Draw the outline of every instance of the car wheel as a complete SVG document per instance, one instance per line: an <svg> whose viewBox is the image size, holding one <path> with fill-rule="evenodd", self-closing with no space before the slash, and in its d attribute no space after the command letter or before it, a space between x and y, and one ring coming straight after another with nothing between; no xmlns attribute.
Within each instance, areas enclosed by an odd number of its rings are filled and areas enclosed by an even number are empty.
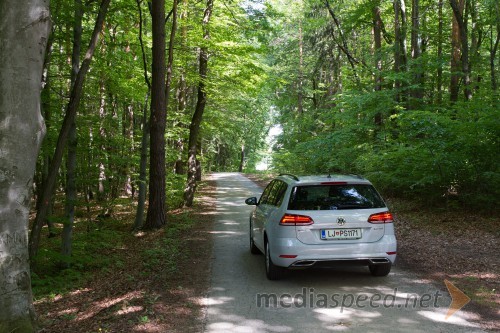
<svg viewBox="0 0 500 333"><path fill-rule="evenodd" d="M266 275L269 280L277 280L282 279L285 273L285 268L274 265L270 256L269 244L270 243L266 241L265 246L265 257Z"/></svg>
<svg viewBox="0 0 500 333"><path fill-rule="evenodd" d="M390 273L391 267L392 266L390 262L386 264L370 265L369 268L370 271L373 276L386 276Z"/></svg>
<svg viewBox="0 0 500 333"><path fill-rule="evenodd" d="M250 220L250 229L249 236L250 248L250 252L253 254L260 254L261 252L255 245L254 240L253 242L252 231L252 223Z"/></svg>

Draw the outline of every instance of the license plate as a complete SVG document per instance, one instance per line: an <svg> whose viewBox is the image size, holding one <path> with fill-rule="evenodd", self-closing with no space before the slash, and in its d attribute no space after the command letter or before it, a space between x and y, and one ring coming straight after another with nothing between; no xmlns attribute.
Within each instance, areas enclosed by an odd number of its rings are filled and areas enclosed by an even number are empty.
<svg viewBox="0 0 500 333"><path fill-rule="evenodd" d="M360 239L362 236L361 229L357 228L355 229L327 229L321 230L321 239L328 240L345 240Z"/></svg>

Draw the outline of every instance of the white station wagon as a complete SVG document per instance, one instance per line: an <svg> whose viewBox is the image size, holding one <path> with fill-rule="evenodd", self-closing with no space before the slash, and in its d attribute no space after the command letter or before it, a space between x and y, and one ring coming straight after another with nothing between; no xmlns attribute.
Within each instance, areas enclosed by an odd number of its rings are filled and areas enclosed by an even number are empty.
<svg viewBox="0 0 500 333"><path fill-rule="evenodd" d="M357 175L338 175L297 177L289 174L282 174L269 183L259 200L255 197L246 199L246 204L256 206L250 217L250 249L253 254L264 253L267 279L274 280L282 278L287 269L296 269L312 267L333 267L341 265L366 265L373 276L384 276L388 275L395 260L397 244L394 232L393 218L382 198L369 181Z"/></svg>

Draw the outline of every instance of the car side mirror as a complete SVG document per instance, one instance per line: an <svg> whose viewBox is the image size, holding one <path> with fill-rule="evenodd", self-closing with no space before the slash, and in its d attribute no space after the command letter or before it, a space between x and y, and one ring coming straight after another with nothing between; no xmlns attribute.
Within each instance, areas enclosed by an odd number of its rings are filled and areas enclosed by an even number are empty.
<svg viewBox="0 0 500 333"><path fill-rule="evenodd" d="M251 198L247 198L245 201L246 204L249 205L257 205L258 203L257 198L255 197L249 197Z"/></svg>

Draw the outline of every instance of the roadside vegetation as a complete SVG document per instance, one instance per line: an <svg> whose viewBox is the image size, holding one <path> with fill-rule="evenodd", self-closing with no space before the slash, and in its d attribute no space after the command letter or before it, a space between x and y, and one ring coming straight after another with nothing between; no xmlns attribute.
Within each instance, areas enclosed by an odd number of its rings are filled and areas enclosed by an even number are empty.
<svg viewBox="0 0 500 333"><path fill-rule="evenodd" d="M39 255L33 278L33 288L35 300L35 308L38 314L41 332L129 332L133 331L154 332L200 332L203 322L204 297L208 286L210 271L211 241L208 233L212 225L215 199L214 184L205 180L201 185L192 209L170 211L167 215L168 226L153 232L132 231L134 220L135 208L128 200L118 203L113 214L101 221L93 221L88 225L86 219L77 219L74 238L77 243L70 268L61 268L59 261L65 258L59 255L58 238L48 238L45 230L42 239L43 250Z"/></svg>

